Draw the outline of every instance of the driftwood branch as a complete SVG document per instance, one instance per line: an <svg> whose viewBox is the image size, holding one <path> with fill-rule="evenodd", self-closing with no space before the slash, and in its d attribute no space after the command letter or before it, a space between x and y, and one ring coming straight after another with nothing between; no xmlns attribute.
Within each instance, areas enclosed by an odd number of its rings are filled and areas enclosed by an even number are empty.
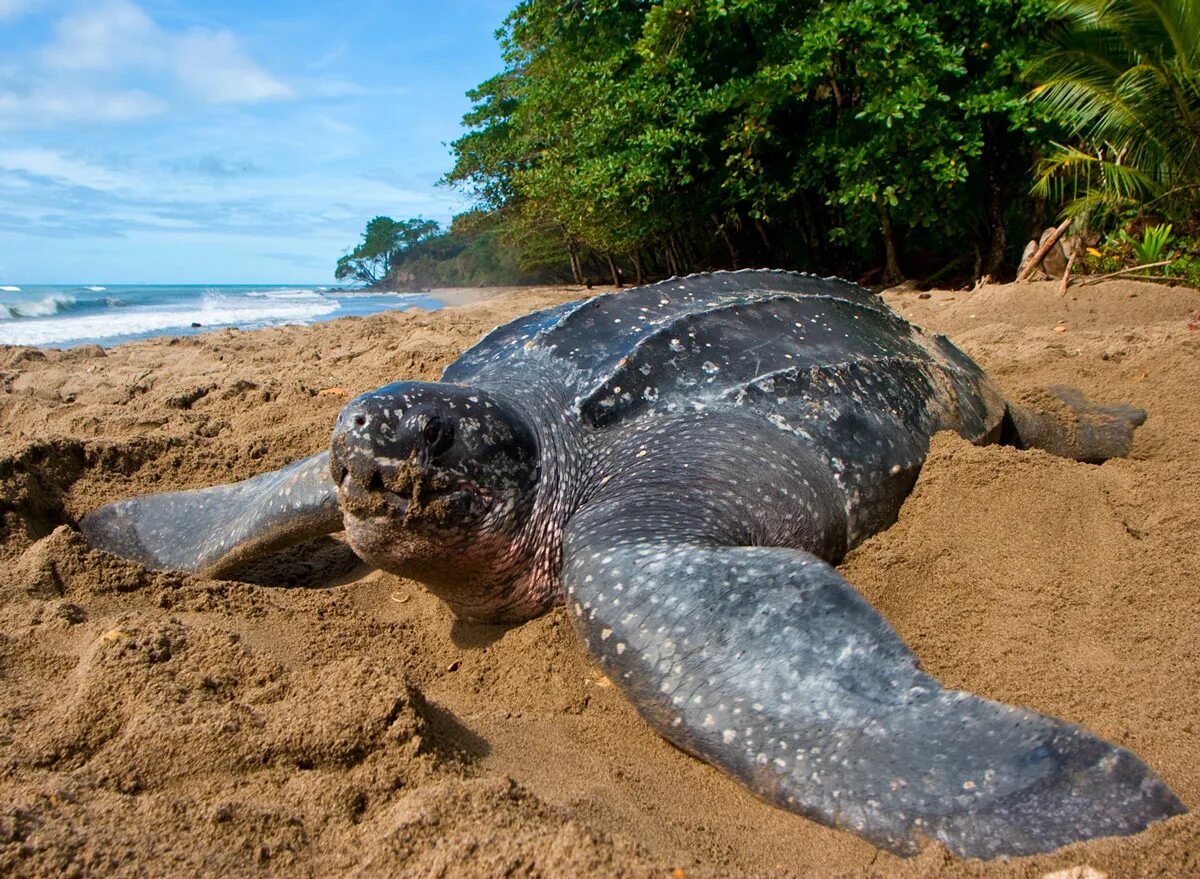
<svg viewBox="0 0 1200 879"><path fill-rule="evenodd" d="M1090 278L1086 281L1081 282L1079 286L1086 286L1096 284L1109 279L1145 269L1162 266L1169 264L1172 260L1163 260L1157 262L1131 267L1096 277ZM1161 280L1155 276L1154 280Z"/></svg>
<svg viewBox="0 0 1200 879"><path fill-rule="evenodd" d="M1134 280L1148 282L1168 286L1195 286L1189 279L1181 277L1146 275L1127 275L1122 277L1126 280Z"/></svg>
<svg viewBox="0 0 1200 879"><path fill-rule="evenodd" d="M1060 295L1065 296L1071 280L1071 272L1078 255L1076 252L1072 252L1069 257L1064 272L1060 288Z"/></svg>
<svg viewBox="0 0 1200 879"><path fill-rule="evenodd" d="M1045 257L1063 235L1072 222L1071 217L1061 223L1042 244L1034 254L1030 261L1022 270L1016 280L1025 282L1037 270Z"/></svg>

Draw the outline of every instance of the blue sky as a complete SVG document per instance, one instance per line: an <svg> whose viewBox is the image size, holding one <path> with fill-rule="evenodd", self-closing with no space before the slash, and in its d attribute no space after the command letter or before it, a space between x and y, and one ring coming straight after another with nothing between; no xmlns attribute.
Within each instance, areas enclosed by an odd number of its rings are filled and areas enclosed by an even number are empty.
<svg viewBox="0 0 1200 879"><path fill-rule="evenodd" d="M342 4L320 0L0 0L0 284L73 283L327 283L337 258L357 241L367 220L382 213L399 219L418 216L445 221L465 206L461 195L435 181L451 167L447 143L458 136L468 90L502 68L494 34L515 0L363 0Z"/></svg>

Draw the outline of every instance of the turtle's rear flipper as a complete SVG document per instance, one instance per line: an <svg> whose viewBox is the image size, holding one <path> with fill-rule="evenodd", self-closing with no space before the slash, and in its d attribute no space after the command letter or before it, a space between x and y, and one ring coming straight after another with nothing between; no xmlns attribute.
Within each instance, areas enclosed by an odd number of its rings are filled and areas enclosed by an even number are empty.
<svg viewBox="0 0 1200 879"><path fill-rule="evenodd" d="M1024 449L1039 448L1059 456L1092 463L1099 463L1110 458L1127 456L1132 446L1134 430L1146 421L1146 411L1130 406L1103 406L1092 403L1078 390L1068 386L1058 385L1047 388L1042 398L1029 405L1009 404L1001 441Z"/></svg>
<svg viewBox="0 0 1200 879"><path fill-rule="evenodd" d="M1083 839L1136 833L1154 821L1187 811L1177 797L1137 756L1065 721L945 688L918 669L914 657L891 628L832 567L803 551L771 547L729 547L637 536L665 518L654 514L630 525L634 510L601 507L578 514L570 525L563 561L568 613L609 677L624 690L650 725L678 746L731 774L764 799L823 823L853 831L876 845L903 854L915 854L923 840L938 841L958 856L987 858L1049 851Z"/></svg>
<svg viewBox="0 0 1200 879"><path fill-rule="evenodd" d="M306 458L284 468L234 484L197 490L146 495L109 504L85 516L79 526L90 546L139 562L149 568L220 576L257 557L298 542L342 529L342 518L326 452Z"/></svg>

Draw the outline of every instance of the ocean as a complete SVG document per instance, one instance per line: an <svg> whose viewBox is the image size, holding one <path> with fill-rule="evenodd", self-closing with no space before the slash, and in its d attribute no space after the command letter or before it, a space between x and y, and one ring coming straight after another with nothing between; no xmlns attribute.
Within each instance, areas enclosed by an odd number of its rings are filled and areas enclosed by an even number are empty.
<svg viewBox="0 0 1200 879"><path fill-rule="evenodd" d="M66 347L95 343L107 346L127 341L167 335L192 335L223 328L252 329L290 324L305 324L346 316L362 316L386 310L416 307L435 309L445 305L434 294L374 293L341 287L266 285L221 286L207 285L0 285L0 344Z"/></svg>

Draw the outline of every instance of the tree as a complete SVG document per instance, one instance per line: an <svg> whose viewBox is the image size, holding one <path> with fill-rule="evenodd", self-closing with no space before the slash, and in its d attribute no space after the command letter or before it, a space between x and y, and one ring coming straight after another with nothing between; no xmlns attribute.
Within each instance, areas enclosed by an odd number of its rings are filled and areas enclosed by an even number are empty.
<svg viewBox="0 0 1200 879"><path fill-rule="evenodd" d="M1065 0L1056 9L1060 22L1049 37L1033 71L1039 83L1032 96L1065 126L1078 143L1059 146L1039 167L1038 191L1068 196L1065 214L1101 219L1150 201L1157 213L1190 219L1200 213L1200 5L1194 0Z"/></svg>
<svg viewBox="0 0 1200 879"><path fill-rule="evenodd" d="M348 279L371 286L379 285L386 279L397 261L404 252L440 232L440 225L434 221L417 218L397 222L387 216L377 216L368 222L360 242L352 251L338 259L334 276L338 280Z"/></svg>
<svg viewBox="0 0 1200 879"><path fill-rule="evenodd" d="M1042 141L1037 118L1028 111L1021 67L1048 0L990 0L952 5L918 0L522 0L501 30L506 69L471 93L476 105L464 120L468 130L453 146L456 163L446 180L472 189L480 210L500 211L504 230L524 230L520 240L566 249L578 279L584 262L665 272L761 264L852 274L882 263L882 277L974 250L979 271L994 272L1005 258L1012 203L1028 198L1021 181Z"/></svg>

